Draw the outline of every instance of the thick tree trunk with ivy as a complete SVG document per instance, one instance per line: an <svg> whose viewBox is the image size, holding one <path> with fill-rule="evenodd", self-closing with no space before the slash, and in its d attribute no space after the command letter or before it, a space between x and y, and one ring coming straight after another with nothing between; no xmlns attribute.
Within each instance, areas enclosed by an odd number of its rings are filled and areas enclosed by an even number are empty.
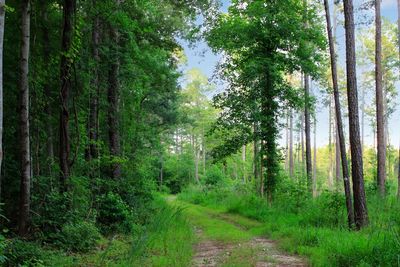
<svg viewBox="0 0 400 267"><path fill-rule="evenodd" d="M108 97L108 120L109 142L109 149L112 162L111 163L111 171L110 171L112 179L118 179L121 175L121 165L119 161L120 153L120 143L119 120L119 110L120 94L119 71L120 67L119 52L118 45L119 47L119 34L118 30L111 26L110 29L110 38L112 42L111 46L113 55L113 60L110 64L109 76Z"/></svg>
<svg viewBox="0 0 400 267"><path fill-rule="evenodd" d="M73 67L72 48L74 32L74 20L76 4L75 0L64 0L63 5L63 25L61 53L61 71L60 77L61 81L60 100L61 104L60 121L60 129L59 136L60 134L59 153L60 177L61 191L67 191L67 183L70 173L70 146L69 123L69 104L71 89L72 69Z"/></svg>
<svg viewBox="0 0 400 267"><path fill-rule="evenodd" d="M278 158L277 151L276 140L278 133L277 126L275 121L278 105L274 99L275 94L275 90L273 86L273 75L270 69L265 70L265 84L263 88L261 106L262 104L261 130L263 166L265 169L265 179L264 183L268 201L272 202L279 167L278 164Z"/></svg>
<svg viewBox="0 0 400 267"><path fill-rule="evenodd" d="M18 227L18 232L20 236L26 236L28 232L30 213L30 195L31 173L30 137L29 128L29 64L30 42L30 0L23 0L21 3L21 34L20 61L19 92L19 107L20 139L19 137L20 145L21 180L20 187L20 199Z"/></svg>
<svg viewBox="0 0 400 267"><path fill-rule="evenodd" d="M382 25L381 18L381 0L375 0L375 45L375 73L376 95L376 110L377 132L377 182L380 193L382 197L385 193L386 167L386 155L385 132L385 127L383 90L382 63L382 36L381 29Z"/></svg>
<svg viewBox="0 0 400 267"><path fill-rule="evenodd" d="M347 94L348 98L349 120L351 157L352 167L353 192L354 198L354 216L356 228L360 229L368 224L368 213L366 203L364 184L363 162L360 135L360 130L358 108L358 95L357 90L356 67L355 40L355 29L353 5L353 0L344 0L345 29L346 43ZM347 177L344 175L344 181L347 182ZM345 147L341 147L341 151L345 149ZM347 196L350 193L346 193Z"/></svg>
<svg viewBox="0 0 400 267"><path fill-rule="evenodd" d="M5 0L0 0L0 201L1 203L2 179L2 170L3 150L3 97L3 45L4 35L5 13Z"/></svg>

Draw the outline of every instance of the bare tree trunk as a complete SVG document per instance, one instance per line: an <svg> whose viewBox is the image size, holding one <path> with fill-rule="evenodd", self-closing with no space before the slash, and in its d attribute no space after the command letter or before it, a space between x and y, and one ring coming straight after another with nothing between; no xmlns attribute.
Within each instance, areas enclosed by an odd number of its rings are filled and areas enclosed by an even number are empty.
<svg viewBox="0 0 400 267"><path fill-rule="evenodd" d="M304 136L304 114L301 114L300 116L301 120L300 127L301 127L300 132L301 130L301 137L300 135L301 141L301 171L304 176L305 170L305 153Z"/></svg>
<svg viewBox="0 0 400 267"><path fill-rule="evenodd" d="M0 201L1 203L2 181L2 171L3 149L2 140L3 138L3 45L4 35L5 13L5 0L0 0Z"/></svg>
<svg viewBox="0 0 400 267"><path fill-rule="evenodd" d="M377 181L380 194L384 197L385 191L386 169L386 158L385 135L385 126L383 97L382 78L382 36L381 29L382 25L381 18L381 0L375 0L375 27L376 33L375 40L376 44L375 57L375 70L376 92L376 110L377 132Z"/></svg>
<svg viewBox="0 0 400 267"><path fill-rule="evenodd" d="M202 149L203 165L203 175L207 174L206 173L206 151L205 136L204 129L203 127L202 134Z"/></svg>
<svg viewBox="0 0 400 267"><path fill-rule="evenodd" d="M285 145L285 170L288 171L289 169L289 110L287 110L286 118L285 131L286 144Z"/></svg>
<svg viewBox="0 0 400 267"><path fill-rule="evenodd" d="M399 56L400 58L400 0L397 0L398 17L397 21L398 27L398 42ZM398 170L398 192L397 194L399 200L400 198L400 145L399 143L399 147Z"/></svg>
<svg viewBox="0 0 400 267"><path fill-rule="evenodd" d="M353 7L353 0L344 0L345 29L346 41L346 55L347 77L347 88L349 115L350 137L351 160L352 164L352 174L353 184L354 204L355 224L358 230L359 229L368 224L368 213L366 203L364 184L363 164L362 151L360 139L360 131L358 109L358 98L356 72L355 36L355 29ZM341 146L342 155L345 149L344 142ZM347 176L344 173L344 181L348 180Z"/></svg>
<svg viewBox="0 0 400 267"><path fill-rule="evenodd" d="M256 184L259 180L259 156L258 139L258 135L257 122L254 122L253 126L254 138L253 136L254 156L253 160L254 172L254 179L256 182Z"/></svg>
<svg viewBox="0 0 400 267"><path fill-rule="evenodd" d="M338 127L335 127L335 177L337 185L339 185L340 179L342 178L341 175L341 158L340 143L339 136ZM337 126L337 120L335 115L335 120Z"/></svg>
<svg viewBox="0 0 400 267"><path fill-rule="evenodd" d="M294 178L294 162L293 147L294 143L293 145L293 117L292 110L290 110L290 133L289 150L289 171L291 178Z"/></svg>
<svg viewBox="0 0 400 267"><path fill-rule="evenodd" d="M197 183L200 183L199 176L199 169L200 153L200 149L198 148L198 144L196 144L195 151L195 179Z"/></svg>
<svg viewBox="0 0 400 267"><path fill-rule="evenodd" d="M20 203L18 227L19 236L27 236L30 217L30 193L31 171L30 144L29 121L29 70L30 26L30 0L23 0L21 3L21 45L20 50L21 54L20 61L20 74L19 87L20 93L19 97L20 127L20 149L21 171L20 196Z"/></svg>
<svg viewBox="0 0 400 267"><path fill-rule="evenodd" d="M60 94L61 100L60 127L60 145L59 149L60 171L60 177L61 191L67 191L67 183L70 173L70 147L69 124L69 103L71 87L72 62L68 55L69 55L71 51L74 32L74 21L76 0L64 0L63 5L63 26L61 56L61 90Z"/></svg>
<svg viewBox="0 0 400 267"><path fill-rule="evenodd" d="M329 141L328 145L329 155L329 164L328 183L328 187L330 188L332 187L333 173L333 159L332 140L332 102L330 98L329 103Z"/></svg>
<svg viewBox="0 0 400 267"><path fill-rule="evenodd" d="M99 103L100 85L99 69L100 59L99 51L100 37L100 19L98 15L96 15L93 22L92 31L92 51L93 63L91 80L90 97L89 126L89 149L88 158L89 160L94 159L98 157L98 119L99 110L98 107ZM95 1L93 1L93 5L95 5Z"/></svg>
<svg viewBox="0 0 400 267"><path fill-rule="evenodd" d="M119 121L119 101L120 103L119 94L120 87L119 80L119 73L120 65L118 52L119 40L119 34L118 30L113 27L110 27L110 35L112 42L112 50L114 54L113 60L110 67L109 74L108 99L108 118L109 146L110 154L112 158L117 159L120 155L120 144ZM121 177L121 167L120 163L114 161L111 166L111 177L114 179Z"/></svg>
<svg viewBox="0 0 400 267"><path fill-rule="evenodd" d="M313 164L313 171L312 182L313 186L312 189L313 193L313 197L316 197L317 195L317 137L316 128L317 124L316 115L314 117L314 130L313 128L314 139Z"/></svg>
<svg viewBox="0 0 400 267"><path fill-rule="evenodd" d="M243 178L243 182L245 183L247 182L246 169L246 145L243 145L242 148L242 166Z"/></svg>
<svg viewBox="0 0 400 267"><path fill-rule="evenodd" d="M337 132L339 139L341 159L342 163L342 167L344 187L346 202L347 214L349 227L352 228L355 222L354 217L352 202L348 168L347 161L345 138L344 135L342 117L340 103L338 82L337 67L335 47L335 44L332 32L330 14L328 0L324 0L324 3L326 15L327 29L329 44L330 51L331 69L334 93L335 106L336 116ZM347 36L346 40L347 48L351 47L351 42L353 42L354 47L354 35L352 41ZM351 74L351 70L355 76L355 65L354 65L352 69L350 65L347 72ZM350 53L346 56L349 58L352 56L353 64L355 64L355 55ZM353 86L352 90L357 90ZM352 13L352 7L349 11ZM355 80L354 84L349 83L355 86ZM352 18L351 14L350 20ZM353 30L353 35L354 33L354 28ZM352 23L352 20L349 22ZM351 33L350 38L351 39Z"/></svg>
<svg viewBox="0 0 400 267"><path fill-rule="evenodd" d="M311 122L309 106L310 104L310 91L309 80L309 76L305 74L304 76L305 80L304 86L305 92L305 112L304 110L305 118L305 126L306 148L306 171L308 188L310 193L312 193L312 166L311 145Z"/></svg>

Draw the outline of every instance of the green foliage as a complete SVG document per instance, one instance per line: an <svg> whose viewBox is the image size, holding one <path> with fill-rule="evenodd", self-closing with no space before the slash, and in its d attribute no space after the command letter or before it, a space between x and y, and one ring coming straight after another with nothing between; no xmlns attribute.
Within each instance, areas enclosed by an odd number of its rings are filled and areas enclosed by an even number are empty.
<svg viewBox="0 0 400 267"><path fill-rule="evenodd" d="M79 221L81 222L67 224L62 227L60 235L62 236L61 241L62 241L61 245L66 251L79 252L87 252L94 248L96 244L100 237L99 231L93 223L83 221Z"/></svg>
<svg viewBox="0 0 400 267"><path fill-rule="evenodd" d="M12 266L31 267L29 266L40 267L45 266L44 263L45 254L43 250L37 243L29 242L18 239L14 239L8 242L7 246L5 250L5 256L7 260L6 262L6 266Z"/></svg>
<svg viewBox="0 0 400 267"><path fill-rule="evenodd" d="M219 165L213 165L208 168L205 176L203 179L205 185L212 186L217 186L217 185L221 187L228 181Z"/></svg>
<svg viewBox="0 0 400 267"><path fill-rule="evenodd" d="M117 231L129 232L133 218L132 217L132 211L130 207L123 201L120 195L112 192L108 192L107 194L102 195L97 198L98 212L98 216L97 221L99 225L101 230L105 233L111 233Z"/></svg>

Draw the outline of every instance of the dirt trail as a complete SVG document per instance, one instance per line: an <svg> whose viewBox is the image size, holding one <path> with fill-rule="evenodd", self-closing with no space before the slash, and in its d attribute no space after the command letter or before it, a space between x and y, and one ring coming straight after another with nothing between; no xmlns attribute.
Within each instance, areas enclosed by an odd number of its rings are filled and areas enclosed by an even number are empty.
<svg viewBox="0 0 400 267"><path fill-rule="evenodd" d="M299 257L293 256L278 250L276 242L262 237L255 237L250 240L251 241L226 243L207 239L201 228L196 228L196 233L200 241L200 242L195 245L195 257L194 255L192 266L200 267L235 266L250 266L258 267L277 266L307 266L305 260ZM227 219L227 216L220 216L220 220L223 220L225 223L233 225L244 231L248 230L244 227L240 227L240 224L232 221L232 218Z"/></svg>

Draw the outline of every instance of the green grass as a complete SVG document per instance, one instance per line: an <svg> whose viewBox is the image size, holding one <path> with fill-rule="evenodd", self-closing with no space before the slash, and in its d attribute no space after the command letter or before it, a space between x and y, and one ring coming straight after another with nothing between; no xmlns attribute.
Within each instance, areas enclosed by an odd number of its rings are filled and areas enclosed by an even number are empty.
<svg viewBox="0 0 400 267"><path fill-rule="evenodd" d="M295 193L291 192L276 197L275 202L271 207L265 201L248 192L242 193L234 190L220 189L205 191L198 189L184 192L177 198L182 200L203 205L210 209L214 207L227 212L244 216L258 221L262 225L253 228L253 221L246 222L238 217L234 221L239 221L254 234L261 234L267 237L278 240L280 247L289 252L306 256L313 266L400 266L400 204L392 198L382 199L373 196L369 197L370 226L358 232L347 230L344 206L340 195L326 193L316 199L311 199L300 201Z"/></svg>

